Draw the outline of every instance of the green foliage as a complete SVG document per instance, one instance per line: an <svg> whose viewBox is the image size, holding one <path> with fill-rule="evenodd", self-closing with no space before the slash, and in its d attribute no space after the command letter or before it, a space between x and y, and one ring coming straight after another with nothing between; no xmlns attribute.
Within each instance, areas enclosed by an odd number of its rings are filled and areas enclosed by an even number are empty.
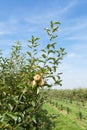
<svg viewBox="0 0 87 130"><path fill-rule="evenodd" d="M53 22L51 21L49 30L46 28L47 33L49 37L50 42L46 45L45 49L41 49L38 51L39 47L40 49L40 45L38 42L39 38L37 37L32 36L30 40L28 40L28 52L24 53L22 53L22 46L20 42L17 42L12 48L11 55L7 58L8 57L3 57L1 53L0 56L0 129L3 130L31 130L43 130L48 129L52 130L49 124L51 124L50 121L49 117L47 116L47 112L43 110L41 106L42 106L44 100L42 95L40 94L40 90L45 87L50 87L55 84L60 85L61 85L60 73L58 73L58 66L60 63L62 59L65 54L65 50L63 48L57 49L56 48L57 43L53 40L58 36L54 34L58 29L59 22ZM52 80L52 83L49 82Z"/></svg>
<svg viewBox="0 0 87 130"><path fill-rule="evenodd" d="M71 89L73 90L69 89L64 89L66 90L62 89L53 89L55 90L52 89L48 90L45 95L46 95L50 98L52 98L52 96L55 98L61 99L62 101L62 99L67 100L68 99L71 104L74 100L75 100L79 102L80 101L84 107L86 100L87 102L87 88L79 88L77 89Z"/></svg>

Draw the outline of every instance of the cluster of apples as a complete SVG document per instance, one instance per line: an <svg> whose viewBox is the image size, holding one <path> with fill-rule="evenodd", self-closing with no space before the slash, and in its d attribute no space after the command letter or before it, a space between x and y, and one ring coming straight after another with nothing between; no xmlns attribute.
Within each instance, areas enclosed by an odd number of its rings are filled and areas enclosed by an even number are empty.
<svg viewBox="0 0 87 130"><path fill-rule="evenodd" d="M40 74L37 74L33 77L33 81L31 81L31 85L35 87L38 86L42 87L43 86L45 85L45 82L42 78Z"/></svg>

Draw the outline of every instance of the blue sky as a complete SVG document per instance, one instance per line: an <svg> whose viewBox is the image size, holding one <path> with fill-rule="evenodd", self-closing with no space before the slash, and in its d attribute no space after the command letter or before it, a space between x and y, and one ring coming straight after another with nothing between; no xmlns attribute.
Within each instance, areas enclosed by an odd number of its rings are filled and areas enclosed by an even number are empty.
<svg viewBox="0 0 87 130"><path fill-rule="evenodd" d="M42 40L41 42L44 47L44 43L47 40L45 36L44 27L48 27L49 23L51 20L56 21L60 21L61 23L58 34L59 36L57 40L58 40L58 46L60 47L64 47L66 50L67 54L62 62L62 64L60 67L60 71L64 72L63 73L62 77L63 81L63 84L61 88L71 88L86 87L87 89L87 0L37 0L0 0L0 49L3 51L4 55L8 55L10 51L11 47L14 43L16 41L21 41L23 44L23 46L26 50L26 41L33 35L40 37Z"/></svg>

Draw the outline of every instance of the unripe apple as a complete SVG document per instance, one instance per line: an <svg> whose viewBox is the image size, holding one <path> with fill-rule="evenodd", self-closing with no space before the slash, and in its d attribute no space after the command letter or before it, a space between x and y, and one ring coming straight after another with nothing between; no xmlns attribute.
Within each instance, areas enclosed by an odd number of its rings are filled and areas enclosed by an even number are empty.
<svg viewBox="0 0 87 130"><path fill-rule="evenodd" d="M41 75L40 74L36 74L34 77L35 82L36 81L40 81L41 77Z"/></svg>
<svg viewBox="0 0 87 130"><path fill-rule="evenodd" d="M34 79L32 82L31 80L31 85L36 87L37 85L37 83Z"/></svg>
<svg viewBox="0 0 87 130"><path fill-rule="evenodd" d="M45 82L42 78L39 83L40 86L44 86L45 84Z"/></svg>

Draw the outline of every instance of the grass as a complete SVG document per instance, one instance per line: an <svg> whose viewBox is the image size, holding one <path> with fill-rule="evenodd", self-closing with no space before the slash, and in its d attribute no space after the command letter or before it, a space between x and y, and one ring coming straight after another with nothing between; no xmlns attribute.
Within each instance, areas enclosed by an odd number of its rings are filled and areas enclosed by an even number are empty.
<svg viewBox="0 0 87 130"><path fill-rule="evenodd" d="M82 120L78 119L77 115L76 115L78 111L78 108L74 105L76 104L69 104L70 109L72 109L72 112L70 114L66 114L68 113L64 110L60 111L62 110L60 110L56 107L49 103L45 103L43 107L45 109L47 109L49 115L54 115L54 117L52 117L52 121L55 123L55 128L54 126L53 130L87 130L87 125L86 127L87 121L87 120L83 119ZM86 112L84 110L84 108L82 112L85 114ZM63 102L63 105L67 106L66 102L65 105ZM60 104L62 103L61 101Z"/></svg>

